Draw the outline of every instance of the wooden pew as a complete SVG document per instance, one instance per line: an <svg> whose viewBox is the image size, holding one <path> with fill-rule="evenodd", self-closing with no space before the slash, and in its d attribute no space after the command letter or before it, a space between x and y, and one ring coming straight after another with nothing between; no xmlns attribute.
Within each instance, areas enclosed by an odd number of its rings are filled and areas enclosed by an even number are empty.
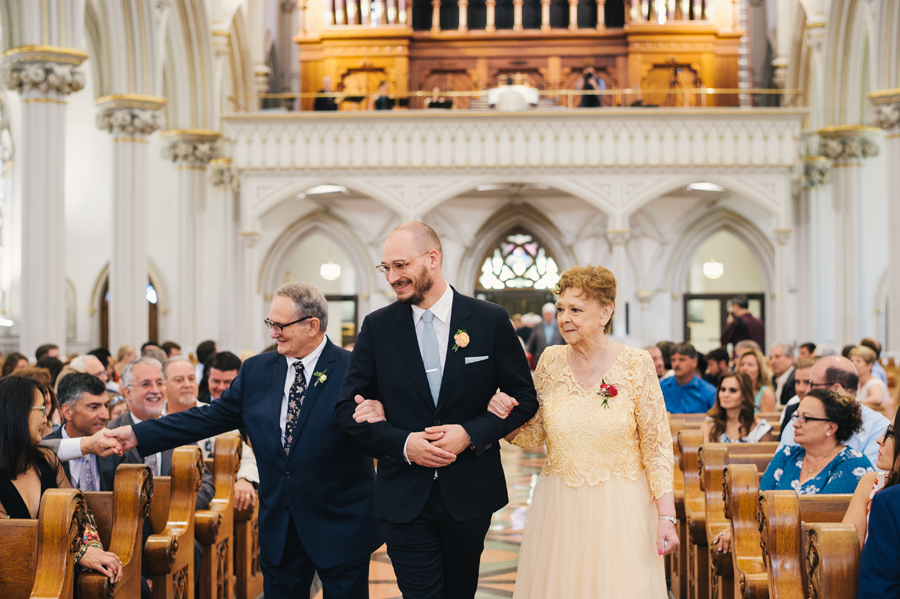
<svg viewBox="0 0 900 599"><path fill-rule="evenodd" d="M757 466L750 464L729 464L724 471L724 500L725 516L729 521L732 528L732 549L731 553L733 584L733 596L745 599L763 599L768 597L768 576L765 562L759 540L759 526L757 517L760 475ZM723 579L722 586L727 583Z"/></svg>
<svg viewBox="0 0 900 599"><path fill-rule="evenodd" d="M260 566L258 524L258 511L259 501L252 508L242 511L234 510L234 537L235 541L234 552L235 587L235 599L256 599L263 594L263 577Z"/></svg>
<svg viewBox="0 0 900 599"><path fill-rule="evenodd" d="M856 597L856 588L861 554L856 526L851 524L835 523L819 523L809 525L805 550L807 579L808 583L805 596L816 599L822 599L830 597Z"/></svg>
<svg viewBox="0 0 900 599"><path fill-rule="evenodd" d="M236 433L227 433L216 437L211 470L213 474L216 492L207 510L196 511L195 535L203 547L203 557L200 566L200 582L197 595L199 599L230 599L234 597L232 576L233 572L234 491L235 475L240 465L242 442L240 435Z"/></svg>
<svg viewBox="0 0 900 599"><path fill-rule="evenodd" d="M84 599L140 598L142 542L142 531L145 518L149 515L153 488L153 478L148 466L136 464L121 464L116 471L113 492L92 492L84 493L88 505L95 518L100 538L104 548L118 556L122 563L122 576L114 586L106 576L96 571L84 571L77 575L78 598Z"/></svg>
<svg viewBox="0 0 900 599"><path fill-rule="evenodd" d="M708 579L706 573L708 569L708 556L705 519L705 496L700 486L699 449L702 443L702 433L698 430L681 430L678 435L684 484L684 518L678 532L681 544L686 549L680 555L686 555L685 563L681 567L680 574L687 578L687 597L691 599L705 599L709 596Z"/></svg>
<svg viewBox="0 0 900 599"><path fill-rule="evenodd" d="M734 595L733 568L731 555L718 553L714 546L714 540L717 535L732 525L726 516L724 496L724 471L730 464L749 464L762 471L767 467L779 443L767 442L751 444L704 444L699 451L700 473L700 481L706 498L706 538L709 551L709 570L707 574L709 578L710 597L717 599L731 599Z"/></svg>
<svg viewBox="0 0 900 599"><path fill-rule="evenodd" d="M807 577L806 557L804 551L807 544L806 538L808 525L814 523L840 522L847 510L852 494L799 495L793 491L764 491L760 493L758 513L760 529L760 542L768 573L768 594L771 599L803 598L809 585ZM858 548L858 536L856 542Z"/></svg>
<svg viewBox="0 0 900 599"><path fill-rule="evenodd" d="M75 489L49 489L42 495L38 520L6 519L0 520L0 596L4 599L50 598L70 599L74 596L75 576L75 554L79 540L83 535L85 500L82 493Z"/></svg>
<svg viewBox="0 0 900 599"><path fill-rule="evenodd" d="M687 599L688 595L687 558L687 546L684 540L686 536L684 501L684 478L681 465L681 452L678 440L678 433L684 430L699 430L699 426L706 417L705 414L669 414L668 419L673 438L674 468L674 497L676 516L679 521L677 529L681 543L676 552L666 556L666 570L673 596L677 599Z"/></svg>
<svg viewBox="0 0 900 599"><path fill-rule="evenodd" d="M200 448L195 445L176 448L172 454L171 477L155 477L154 482L155 495L151 504L150 519L153 534L147 540L145 546L146 565L152 581L152 599L194 599L194 551L195 511L196 495L202 483L204 464Z"/></svg>

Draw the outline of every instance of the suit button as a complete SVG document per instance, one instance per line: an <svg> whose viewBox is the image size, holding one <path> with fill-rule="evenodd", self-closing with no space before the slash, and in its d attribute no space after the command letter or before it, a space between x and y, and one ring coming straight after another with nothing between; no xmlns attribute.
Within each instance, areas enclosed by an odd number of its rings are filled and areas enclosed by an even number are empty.
<svg viewBox="0 0 900 599"><path fill-rule="evenodd" d="M286 472L285 475L285 477L289 479L291 478L291 474L290 472Z"/></svg>
<svg viewBox="0 0 900 599"><path fill-rule="evenodd" d="M437 420L434 420L434 425L439 426L441 425L441 421L439 419L435 419Z"/></svg>

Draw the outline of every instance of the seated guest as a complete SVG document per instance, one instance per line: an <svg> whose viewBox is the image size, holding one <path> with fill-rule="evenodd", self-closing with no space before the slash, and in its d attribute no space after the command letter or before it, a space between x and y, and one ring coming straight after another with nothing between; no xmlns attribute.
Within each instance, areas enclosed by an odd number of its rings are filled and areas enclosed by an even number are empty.
<svg viewBox="0 0 900 599"><path fill-rule="evenodd" d="M114 395L110 400L108 407L109 413L109 420L112 420L125 413L128 412L128 406L125 398L121 395Z"/></svg>
<svg viewBox="0 0 900 599"><path fill-rule="evenodd" d="M876 494L872 501L869 519L869 535L861 554L856 599L900 599L900 568L896 568L900 560L900 501L900 486L896 485Z"/></svg>
<svg viewBox="0 0 900 599"><path fill-rule="evenodd" d="M713 385L718 385L720 377L730 371L729 362L729 354L725 348L716 348L705 355L707 363L703 377L708 382Z"/></svg>
<svg viewBox="0 0 900 599"><path fill-rule="evenodd" d="M108 399L104 383L98 378L86 373L75 372L59 380L58 397L63 424L58 430L48 435L46 439L73 439L90 436L104 429L108 420ZM80 459L66 462L62 466L72 486L83 491L100 491L96 456L88 454Z"/></svg>
<svg viewBox="0 0 900 599"><path fill-rule="evenodd" d="M754 403L756 411L771 412L776 411L775 396L771 386L772 372L767 360L760 350L749 349L741 355L738 364L738 370L748 375L751 381L754 394Z"/></svg>
<svg viewBox="0 0 900 599"><path fill-rule="evenodd" d="M777 404L782 406L787 404L789 400L795 396L795 377L794 350L792 345L785 343L776 343L770 347L769 358L772 369L774 388L774 392Z"/></svg>
<svg viewBox="0 0 900 599"><path fill-rule="evenodd" d="M782 433L784 433L786 427L792 427L791 415L795 412L799 403L811 389L809 384L812 368L816 361L815 357L798 360L795 367L795 383L794 385L795 395L789 399L781 413L779 422L781 426Z"/></svg>
<svg viewBox="0 0 900 599"><path fill-rule="evenodd" d="M84 354L78 356L72 360L69 366L79 372L83 372L94 376L98 378L105 384L109 381L107 369L101 360L96 356L92 354ZM56 380L58 385L59 379Z"/></svg>
<svg viewBox="0 0 900 599"><path fill-rule="evenodd" d="M884 489L894 486L900 479L900 463L898 451L900 443L900 419L895 416L893 425L888 427L884 436L879 441L878 459L875 465L876 471L863 476L858 485L842 522L856 525L859 536L860 548L864 546L867 535L868 522L871 504L875 494Z"/></svg>
<svg viewBox="0 0 900 599"><path fill-rule="evenodd" d="M798 348L798 359L802 360L811 358L815 356L816 348L816 344L811 342L807 342L802 344Z"/></svg>
<svg viewBox="0 0 900 599"><path fill-rule="evenodd" d="M726 373L721 377L714 406L710 411L710 416L700 425L705 443L713 442L726 443L757 443L771 440L772 425L765 420L754 416L753 396L749 377L742 373Z"/></svg>
<svg viewBox="0 0 900 599"><path fill-rule="evenodd" d="M71 487L61 464L50 449L39 446L41 440L40 431L45 418L45 389L35 380L17 376L9 376L0 381L0 518L29 519L38 519L41 497L47 489ZM79 566L103 573L116 583L121 575L121 562L115 554L104 551L90 511L86 508L84 512L84 534L79 542L75 560Z"/></svg>
<svg viewBox="0 0 900 599"><path fill-rule="evenodd" d="M37 363L46 357L52 357L50 358L60 359L59 347L54 344L45 344L38 347L35 352L35 358Z"/></svg>
<svg viewBox="0 0 900 599"><path fill-rule="evenodd" d="M20 370L15 375L31 379L37 381L43 389L45 399L46 411L46 416L42 431L42 436L46 436L58 430L61 425L61 417L59 413L57 400L55 392L51 383L51 376L47 369L34 366L30 366Z"/></svg>
<svg viewBox="0 0 900 599"><path fill-rule="evenodd" d="M51 382L54 388L60 374L64 367L63 362L57 358L50 356L46 356L35 363L35 367L46 369L50 374L51 378Z"/></svg>
<svg viewBox="0 0 900 599"><path fill-rule="evenodd" d="M683 343L672 346L670 360L674 376L662 379L659 383L663 393L667 411L671 413L701 413L709 411L715 402L716 388L697 376L695 371L697 367L697 350L689 343Z"/></svg>
<svg viewBox="0 0 900 599"><path fill-rule="evenodd" d="M867 347L873 351L876 357L872 369L872 375L880 379L886 384L888 383L886 371L884 369L880 359L882 348L881 342L874 338L864 338L860 341L859 345Z"/></svg>
<svg viewBox="0 0 900 599"><path fill-rule="evenodd" d="M858 385L858 377L854 365L847 359L840 356L829 355L818 359L811 369L808 382L811 389L831 389L845 392L855 396ZM882 438L890 421L879 413L861 404L861 409L863 421L862 428L847 440L847 446L857 450L864 454L872 464L876 462L879 448L878 439ZM794 440L794 426L788 426L783 429L780 441L779 451L788 445L796 444Z"/></svg>
<svg viewBox="0 0 900 599"><path fill-rule="evenodd" d="M869 407L890 417L894 416L893 402L886 385L881 379L873 375L873 367L877 362L877 354L868 347L860 345L850 350L849 358L856 368L859 376L859 383L856 398L861 404Z"/></svg>
<svg viewBox="0 0 900 599"><path fill-rule="evenodd" d="M745 352L749 350L753 350L762 351L758 343L750 339L745 339L734 344L732 360L734 366L733 370L736 370L740 359Z"/></svg>
<svg viewBox="0 0 900 599"><path fill-rule="evenodd" d="M15 373L19 370L29 367L29 361L24 355L18 352L12 352L4 358L2 367L0 370L0 377L4 377Z"/></svg>
<svg viewBox="0 0 900 599"><path fill-rule="evenodd" d="M797 444L780 449L774 455L760 482L760 490L794 490L799 494L836 493L852 493L864 474L872 471L871 462L857 450L843 444L862 427L862 416L860 406L850 394L832 390L812 389L800 403L794 415L794 439Z"/></svg>

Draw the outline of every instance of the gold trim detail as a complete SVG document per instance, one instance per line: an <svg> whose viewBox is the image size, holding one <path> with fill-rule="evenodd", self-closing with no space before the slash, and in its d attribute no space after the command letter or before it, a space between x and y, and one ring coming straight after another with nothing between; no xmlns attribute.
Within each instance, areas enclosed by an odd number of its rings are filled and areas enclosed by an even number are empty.
<svg viewBox="0 0 900 599"><path fill-rule="evenodd" d="M868 95L868 99L875 105L891 103L900 101L900 88L896 89L875 91Z"/></svg>
<svg viewBox="0 0 900 599"><path fill-rule="evenodd" d="M817 133L821 136L830 137L868 136L881 131L874 127L859 125L839 125L826 127L819 129Z"/></svg>
<svg viewBox="0 0 900 599"><path fill-rule="evenodd" d="M113 137L113 143L123 142L140 143L148 143L148 140L140 138L130 137Z"/></svg>
<svg viewBox="0 0 900 599"><path fill-rule="evenodd" d="M100 97L95 100L95 105L105 108L132 108L152 110L160 110L168 103L164 97L136 94L115 94Z"/></svg>
<svg viewBox="0 0 900 599"><path fill-rule="evenodd" d="M14 59L24 61L44 60L61 63L72 64L78 66L88 58L88 54L84 51L76 49L50 45L29 45L10 49L2 53L2 57L6 59Z"/></svg>
<svg viewBox="0 0 900 599"><path fill-rule="evenodd" d="M833 168L841 168L858 167L862 167L864 163L858 162L838 162L833 165Z"/></svg>
<svg viewBox="0 0 900 599"><path fill-rule="evenodd" d="M193 141L214 141L218 139L222 136L221 132L212 130L202 129L172 129L160 132L160 137L168 141L188 140Z"/></svg>
<svg viewBox="0 0 900 599"><path fill-rule="evenodd" d="M211 30L211 35L215 36L219 36L229 38L231 37L231 33L229 31L223 30L213 30L212 32Z"/></svg>
<svg viewBox="0 0 900 599"><path fill-rule="evenodd" d="M806 156L804 159L805 163L810 164L828 164L832 161L826 157L820 156Z"/></svg>
<svg viewBox="0 0 900 599"><path fill-rule="evenodd" d="M210 160L209 166L226 166L231 165L232 161L230 158L218 158Z"/></svg>
<svg viewBox="0 0 900 599"><path fill-rule="evenodd" d="M50 98L26 98L21 101L22 104L39 103L48 103L62 105L66 105L66 102L62 100Z"/></svg>

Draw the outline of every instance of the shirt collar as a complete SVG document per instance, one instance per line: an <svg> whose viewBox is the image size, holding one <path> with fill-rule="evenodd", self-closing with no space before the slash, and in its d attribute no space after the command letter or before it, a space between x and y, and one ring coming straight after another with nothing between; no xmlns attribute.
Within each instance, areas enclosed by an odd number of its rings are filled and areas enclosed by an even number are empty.
<svg viewBox="0 0 900 599"><path fill-rule="evenodd" d="M295 365L298 362L302 362L305 372L310 372L316 363L326 344L327 340L327 335L323 337L322 342L311 352L307 356L300 358L286 357L288 368Z"/></svg>
<svg viewBox="0 0 900 599"><path fill-rule="evenodd" d="M445 324L449 323L449 319L452 306L453 290L448 283L446 289L442 295L429 309L439 321ZM414 319L414 323L416 326L426 310L414 305L412 307Z"/></svg>

